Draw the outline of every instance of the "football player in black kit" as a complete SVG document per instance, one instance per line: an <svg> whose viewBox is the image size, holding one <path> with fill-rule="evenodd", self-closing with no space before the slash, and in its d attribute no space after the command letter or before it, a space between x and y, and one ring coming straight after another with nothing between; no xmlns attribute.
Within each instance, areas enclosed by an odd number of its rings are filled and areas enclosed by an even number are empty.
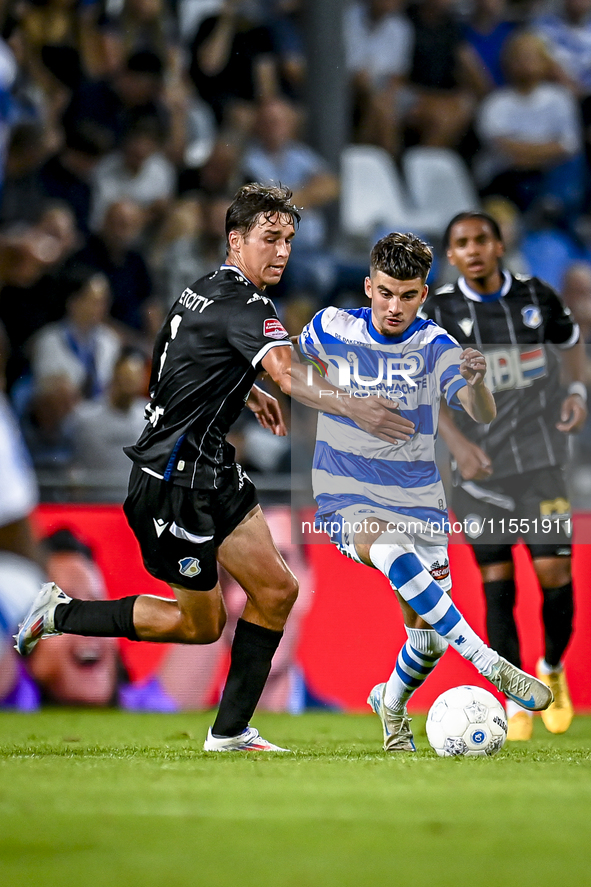
<svg viewBox="0 0 591 887"><path fill-rule="evenodd" d="M564 477L569 434L580 430L586 418L586 389L582 382L585 357L577 326L555 292L538 278L513 275L502 268L503 242L497 221L483 212L462 212L450 221L445 236L448 260L461 274L456 284L442 287L426 302L424 312L465 345L473 345L486 354L488 369L487 383L496 396L497 418L488 426L477 425L462 415L452 418L449 410L442 411L439 428L454 461L454 485L451 504L458 520L463 522L482 574L486 601L489 645L514 664L521 667L519 643L514 615L515 587L512 545L522 538L528 546L543 593L542 615L545 635L545 654L537 665L537 676L553 689L555 700L542 715L545 726L552 733L565 733L574 717L562 662L572 632L573 608L570 507ZM509 739L526 740L532 736L532 715L508 700ZM561 388L561 368L571 382L567 392Z"/></svg>
<svg viewBox="0 0 591 887"><path fill-rule="evenodd" d="M229 672L215 722L203 745L206 751L284 751L263 738L249 723L265 684L283 628L298 591L297 582L273 543L252 482L234 460L234 451L224 438L246 403L263 426L282 436L287 432L277 400L253 384L259 372L266 371L283 392L312 407L354 419L357 424L387 441L396 441L412 432L412 423L387 408L381 398L321 398L332 385L318 376L311 377L292 355L292 345L265 290L279 281L285 268L299 216L288 189L249 184L240 189L226 215L227 263L185 289L172 307L155 344L146 427L135 446L126 449L133 462L125 513L140 545L146 570L172 587L176 601L139 594L113 601L89 602L69 598L53 583L45 584L16 636L16 650L27 656L41 638L59 633L125 637L156 642L211 643L219 638L227 618L216 569L219 562L246 591L247 602L234 634Z"/></svg>

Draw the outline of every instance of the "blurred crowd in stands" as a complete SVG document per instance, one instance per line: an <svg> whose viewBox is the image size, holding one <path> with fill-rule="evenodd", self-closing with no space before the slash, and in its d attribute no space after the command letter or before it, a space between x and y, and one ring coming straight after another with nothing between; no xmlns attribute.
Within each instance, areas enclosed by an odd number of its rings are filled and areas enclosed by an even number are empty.
<svg viewBox="0 0 591 887"><path fill-rule="evenodd" d="M341 177L306 141L306 21L304 0L3 0L0 28L0 320L5 330L6 387L46 495L52 498L89 498L88 476L93 476L94 498L121 500L129 467L120 447L135 440L142 425L152 342L164 315L186 285L217 266L225 255L224 216L235 189L248 180L288 184L304 213L287 271L273 298L290 333L295 335L318 308L330 303L360 304L370 244L346 244L337 227ZM482 205L499 220L507 241L507 264L512 270L543 276L563 294L591 342L591 0L354 0L343 3L343 31L351 114L351 142L380 146L400 165L407 148L418 145L452 149L467 167ZM245 467L264 474L290 472L289 439L272 439L246 416L235 429L234 442ZM576 444L582 461L591 462L591 428ZM439 281L450 275L444 259L437 263Z"/></svg>

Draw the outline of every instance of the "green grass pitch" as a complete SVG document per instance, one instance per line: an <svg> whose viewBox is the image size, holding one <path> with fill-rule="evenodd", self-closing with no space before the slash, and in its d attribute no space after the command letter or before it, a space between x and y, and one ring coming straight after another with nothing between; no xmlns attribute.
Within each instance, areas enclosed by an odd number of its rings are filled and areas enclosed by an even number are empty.
<svg viewBox="0 0 591 887"><path fill-rule="evenodd" d="M498 756L488 759L438 759L428 746L422 717L413 719L418 748L416 755L387 756L381 749L381 728L376 716L312 713L297 717L261 714L253 720L263 735L296 751L288 755L208 755L200 750L211 715L199 713L158 716L117 712L47 710L35 715L0 714L0 886L14 887L324 887L562 887L591 884L591 717L577 717L567 735L551 737L537 718L533 741L508 745Z"/></svg>

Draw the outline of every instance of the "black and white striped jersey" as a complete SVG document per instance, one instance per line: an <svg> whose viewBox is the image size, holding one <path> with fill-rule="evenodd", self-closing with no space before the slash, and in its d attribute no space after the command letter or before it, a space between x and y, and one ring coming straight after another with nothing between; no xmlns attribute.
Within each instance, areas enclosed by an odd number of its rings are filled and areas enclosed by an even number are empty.
<svg viewBox="0 0 591 887"><path fill-rule="evenodd" d="M570 313L553 289L535 277L512 275L505 270L500 298L487 302L461 278L455 284L441 287L425 303L423 311L465 346L471 345L486 354L488 368L486 382L494 393L497 406L497 418L489 425L476 424L463 412L454 415L455 421L465 435L484 449L493 461L495 478L514 475L552 465L563 465L568 455L568 436L556 429L565 392L560 383L560 350L571 348L579 339L579 330Z"/></svg>
<svg viewBox="0 0 591 887"><path fill-rule="evenodd" d="M146 409L147 425L136 445L125 449L128 456L144 470L151 474L179 485L202 489L215 487L218 474L233 463L234 449L225 441L226 434L240 413L266 355L272 347L290 345L288 334L280 322L271 299L248 280L235 267L224 265L217 271L204 277L185 289L171 309L155 343L150 388L151 400Z"/></svg>

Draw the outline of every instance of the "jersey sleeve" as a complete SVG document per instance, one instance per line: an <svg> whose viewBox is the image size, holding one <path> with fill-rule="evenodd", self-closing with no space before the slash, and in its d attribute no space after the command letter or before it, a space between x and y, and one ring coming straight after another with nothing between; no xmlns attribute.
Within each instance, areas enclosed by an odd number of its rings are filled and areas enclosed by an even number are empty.
<svg viewBox="0 0 591 887"><path fill-rule="evenodd" d="M548 310L548 318L545 330L545 341L553 343L561 349L569 349L579 341L580 330L571 313L553 289L544 285L543 291Z"/></svg>
<svg viewBox="0 0 591 887"><path fill-rule="evenodd" d="M326 324L330 319L331 313L337 309L327 308L317 313L307 325L303 329L300 335L298 342L302 356L317 369L321 375L327 376L327 364L328 358L325 348L326 335L325 328Z"/></svg>
<svg viewBox="0 0 591 887"><path fill-rule="evenodd" d="M452 409L463 409L456 394L460 389L466 386L467 382L460 372L460 367L462 348L450 335L439 335L432 346L435 350L435 372L439 388L447 403Z"/></svg>
<svg viewBox="0 0 591 887"><path fill-rule="evenodd" d="M247 296L241 310L233 311L228 321L228 327L227 334L229 343L254 367L258 366L271 349L278 346L291 346L288 333L279 320L273 302L267 297L256 293L251 296Z"/></svg>

